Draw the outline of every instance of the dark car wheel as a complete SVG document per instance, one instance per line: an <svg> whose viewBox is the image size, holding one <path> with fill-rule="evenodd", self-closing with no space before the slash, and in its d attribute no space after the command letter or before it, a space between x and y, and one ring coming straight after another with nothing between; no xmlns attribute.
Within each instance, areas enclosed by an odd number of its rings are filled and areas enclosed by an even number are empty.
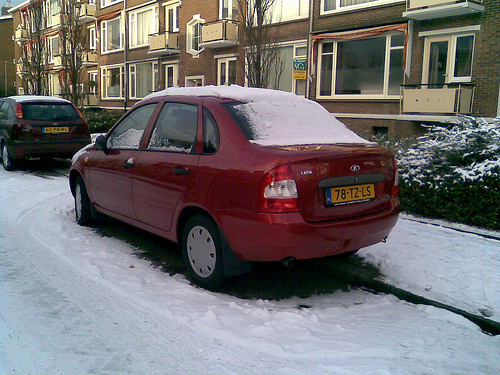
<svg viewBox="0 0 500 375"><path fill-rule="evenodd" d="M14 161L11 156L8 148L5 142L4 144L3 142L1 152L2 159L2 163L5 170L10 171L11 171L15 169Z"/></svg>
<svg viewBox="0 0 500 375"><path fill-rule="evenodd" d="M197 284L208 289L213 289L218 287L223 283L225 278L223 269L222 248L222 243L217 225L211 219L204 215L194 215L187 223L183 231L182 248L183 256L190 275Z"/></svg>
<svg viewBox="0 0 500 375"><path fill-rule="evenodd" d="M91 211L91 203L86 190L85 185L82 178L78 177L75 184L74 194L75 202L75 206L76 220L79 225L85 226L90 224L92 220Z"/></svg>

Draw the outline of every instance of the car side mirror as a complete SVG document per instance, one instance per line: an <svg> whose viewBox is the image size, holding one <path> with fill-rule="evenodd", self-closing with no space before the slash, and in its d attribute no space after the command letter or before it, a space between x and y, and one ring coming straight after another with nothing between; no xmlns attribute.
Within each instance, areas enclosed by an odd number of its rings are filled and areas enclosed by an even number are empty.
<svg viewBox="0 0 500 375"><path fill-rule="evenodd" d="M95 142L95 149L104 151L105 153L107 150L107 140L105 136L101 135L99 136L98 136Z"/></svg>

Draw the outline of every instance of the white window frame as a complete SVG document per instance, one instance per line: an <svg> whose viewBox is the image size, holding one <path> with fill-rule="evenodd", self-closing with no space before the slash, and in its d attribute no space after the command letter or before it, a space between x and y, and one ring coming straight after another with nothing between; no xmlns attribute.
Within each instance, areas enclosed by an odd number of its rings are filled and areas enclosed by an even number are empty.
<svg viewBox="0 0 500 375"><path fill-rule="evenodd" d="M347 41L341 40L326 40L318 44L317 71L316 95L317 99L396 99L400 97L399 93L397 94L389 94L390 63L391 61L390 56L391 50L397 50L404 49L404 46L391 47L391 35L399 35L395 33L388 33L375 37L366 39L385 38L385 48L384 71L383 85L381 94L335 94L336 90L336 79L338 50L338 43ZM333 51L327 54L333 56L332 60L331 95L321 95L321 70L323 57L322 46L326 43L333 43Z"/></svg>
<svg viewBox="0 0 500 375"><path fill-rule="evenodd" d="M186 52L194 57L198 57L201 52L205 49L202 47L198 50L194 49L193 42L194 35L193 32L193 28L205 23L205 20L200 17L200 14L195 14L191 20L187 23L186 38ZM200 28L200 33L198 37L201 43L201 26Z"/></svg>
<svg viewBox="0 0 500 375"><path fill-rule="evenodd" d="M323 15L348 11L363 9L382 5L395 4L399 3L406 2L405 0L372 0L368 2L358 4L348 5L342 5L342 0L335 0L335 8L333 9L325 10L325 0L321 0L320 10L320 14Z"/></svg>
<svg viewBox="0 0 500 375"><path fill-rule="evenodd" d="M131 99L141 99L145 96L137 96L137 65L141 65L146 64L150 65L151 69L151 92L149 93L156 91L156 84L158 76L158 62L146 61L144 62L140 62L129 65L129 95Z"/></svg>
<svg viewBox="0 0 500 375"><path fill-rule="evenodd" d="M60 24L60 1L58 0L48 0L47 3L47 26L54 26Z"/></svg>
<svg viewBox="0 0 500 375"><path fill-rule="evenodd" d="M165 20L166 25L165 30L168 32L179 32L179 11L180 3L179 1L176 1L172 2L168 2L164 4L165 6ZM171 10L173 13L174 24L170 26L170 22L169 13Z"/></svg>
<svg viewBox="0 0 500 375"><path fill-rule="evenodd" d="M49 63L54 63L54 58L60 54L60 41L58 33L57 35L50 36L48 37L49 51Z"/></svg>
<svg viewBox="0 0 500 375"><path fill-rule="evenodd" d="M149 41L148 37L150 34L154 34L158 32L158 8L159 7L155 6L137 9L129 13L129 42L131 48L135 48L147 46L149 45ZM148 12L151 12L151 17L148 23L150 27L148 34L145 38L145 43L139 43L138 41L139 33L137 20L139 14Z"/></svg>
<svg viewBox="0 0 500 375"><path fill-rule="evenodd" d="M433 34L429 35L425 34L422 73L422 83L427 85L429 81L430 46L432 42L443 41L448 41L447 61L447 65L446 69L448 78L445 83L467 83L472 81L472 69L474 58L474 53L476 41L476 35L474 31L467 31L469 32L450 33L452 34L442 33ZM471 67L471 72L470 76L455 77L454 75L457 49L457 39L461 37L466 37L471 35L473 39Z"/></svg>
<svg viewBox="0 0 500 375"><path fill-rule="evenodd" d="M89 81L87 82L91 82L92 81L96 83L96 85L92 87L89 86L89 94L96 95L97 95L98 91L98 71L96 70L94 71L89 71L88 73Z"/></svg>
<svg viewBox="0 0 500 375"><path fill-rule="evenodd" d="M298 44L294 44L293 57L293 59L304 59L307 65L307 43L296 43ZM303 81L306 86L306 91L307 89L307 82L306 84L307 79L306 77L306 80L301 80L293 79L293 76L292 78L293 82L292 83L292 92L300 96L305 97L305 95L301 95L297 94L297 86L299 82L299 81ZM297 50L299 49L305 49L305 54L299 54Z"/></svg>
<svg viewBox="0 0 500 375"><path fill-rule="evenodd" d="M97 38L96 29L95 25L93 25L88 27L89 43L89 49L92 50L97 50Z"/></svg>
<svg viewBox="0 0 500 375"><path fill-rule="evenodd" d="M58 73L56 74L49 74L49 94L52 96L59 96L61 93L61 86L59 78L59 74ZM58 90L60 92L55 92Z"/></svg>
<svg viewBox="0 0 500 375"><path fill-rule="evenodd" d="M193 83L195 83L199 82L202 84L197 86L205 86L205 76L203 75L195 75L193 76L186 76L185 79L185 87L194 87L197 85L193 85Z"/></svg>
<svg viewBox="0 0 500 375"><path fill-rule="evenodd" d="M101 26L101 39L100 37L101 45L101 53L105 54L107 53L111 53L123 50L123 44L122 23L123 21L120 15L116 17L109 20L102 21ZM109 24L118 20L120 25L118 27L120 31L120 44L118 48L112 49L108 49L107 44L108 46L108 24Z"/></svg>
<svg viewBox="0 0 500 375"><path fill-rule="evenodd" d="M124 99L124 95L125 65L123 64L116 65L112 65L101 67L101 98L105 100L107 99L112 100L119 100ZM119 78L119 96L108 96L108 84L109 83L108 78L110 78L107 72L114 69L120 69Z"/></svg>
<svg viewBox="0 0 500 375"><path fill-rule="evenodd" d="M229 55L215 56L215 57L217 61L217 85L227 85L234 84L228 82L229 76L229 66L232 61L235 65L237 61L237 56L234 54L230 54L232 55L227 56ZM222 82L222 70L223 64L225 64L224 68L225 78L226 76L225 82ZM236 65L235 68L236 70Z"/></svg>
<svg viewBox="0 0 500 375"><path fill-rule="evenodd" d="M171 87L177 87L179 86L178 82L179 78L179 64L180 63L177 62L173 63L167 63L163 64L163 66L165 81L164 87L166 88ZM172 76L173 86L168 86L168 72L169 68L172 68Z"/></svg>
<svg viewBox="0 0 500 375"><path fill-rule="evenodd" d="M270 13L271 18L270 23L276 23L289 21L303 19L309 16L309 0L275 0L272 6ZM283 15L283 9L287 9L288 11L293 8L296 11L294 15Z"/></svg>
<svg viewBox="0 0 500 375"><path fill-rule="evenodd" d="M101 0L100 3L100 7L101 9L115 4L123 2L123 0Z"/></svg>
<svg viewBox="0 0 500 375"><path fill-rule="evenodd" d="M219 0L219 19L237 20L238 14L238 0ZM227 8L227 17L223 16L225 8ZM228 4L227 5L226 7L224 3Z"/></svg>

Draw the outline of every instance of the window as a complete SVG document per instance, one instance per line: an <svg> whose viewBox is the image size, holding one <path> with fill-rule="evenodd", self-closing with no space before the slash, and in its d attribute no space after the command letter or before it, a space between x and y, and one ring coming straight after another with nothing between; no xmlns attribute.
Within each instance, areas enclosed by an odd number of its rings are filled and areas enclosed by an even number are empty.
<svg viewBox="0 0 500 375"><path fill-rule="evenodd" d="M204 130L203 139L203 154L212 154L216 153L219 147L220 142L219 133L216 121L211 112L204 108L203 113L203 132Z"/></svg>
<svg viewBox="0 0 500 375"><path fill-rule="evenodd" d="M178 64L176 63L174 64L166 64L165 67L165 88L174 87L178 87Z"/></svg>
<svg viewBox="0 0 500 375"><path fill-rule="evenodd" d="M169 32L179 32L179 2L175 2L173 3L169 3L166 7L165 9L166 13L166 31Z"/></svg>
<svg viewBox="0 0 500 375"><path fill-rule="evenodd" d="M187 23L186 48L186 52L195 56L204 50L200 45L202 36L202 26L206 20L201 19L199 14L193 16L193 19Z"/></svg>
<svg viewBox="0 0 500 375"><path fill-rule="evenodd" d="M107 140L107 147L110 149L138 149L145 129L147 126L155 110L157 103L151 103L138 108L126 116L111 133Z"/></svg>
<svg viewBox="0 0 500 375"><path fill-rule="evenodd" d="M272 7L270 14L271 14L271 23L274 23L292 20L294 19L307 17L309 14L309 0L275 0Z"/></svg>
<svg viewBox="0 0 500 375"><path fill-rule="evenodd" d="M324 42L318 45L320 54L318 88L319 97L339 97L366 96L383 98L392 95L399 95L400 86L403 82L404 72L403 68L404 40L405 36L402 32L395 34L387 34L379 37L331 42Z"/></svg>
<svg viewBox="0 0 500 375"><path fill-rule="evenodd" d="M195 87L204 86L205 81L204 76L205 75L200 75L196 76L186 76L185 79L185 86L188 87Z"/></svg>
<svg viewBox="0 0 500 375"><path fill-rule="evenodd" d="M322 5L321 8L321 12L322 14L331 12L336 11L347 10L359 8L364 8L370 6L377 6L377 5L390 3L399 2L398 0L321 0Z"/></svg>
<svg viewBox="0 0 500 375"><path fill-rule="evenodd" d="M157 8L156 7L143 10L143 9L129 14L130 45L132 47L143 46L148 45L149 41L149 35L157 32L158 28L158 19Z"/></svg>
<svg viewBox="0 0 500 375"><path fill-rule="evenodd" d="M89 74L89 78L88 85L89 94L96 95L97 93L97 71L93 71L88 73Z"/></svg>
<svg viewBox="0 0 500 375"><path fill-rule="evenodd" d="M428 37L425 40L424 52L423 73L422 82L426 84L439 85L447 83L451 83L470 82L472 78L472 66L474 46L474 33L467 33L469 34L447 35Z"/></svg>
<svg viewBox="0 0 500 375"><path fill-rule="evenodd" d="M157 76L157 69L158 71L157 63L145 62L147 63L142 63L130 65L129 71L130 81L130 98L143 98L155 90L154 84L155 84Z"/></svg>
<svg viewBox="0 0 500 375"><path fill-rule="evenodd" d="M101 0L100 5L101 3L101 8L102 8L118 3L123 2L123 0Z"/></svg>
<svg viewBox="0 0 500 375"><path fill-rule="evenodd" d="M54 62L54 57L59 55L60 53L59 36L57 35L48 38L49 46L49 62L52 63Z"/></svg>
<svg viewBox="0 0 500 375"><path fill-rule="evenodd" d="M217 63L218 68L217 77L217 85L227 85L236 84L236 57L228 57L226 58L221 58L217 59L218 65Z"/></svg>
<svg viewBox="0 0 500 375"><path fill-rule="evenodd" d="M196 139L198 119L198 107L195 105L179 103L165 103L158 117L157 122L153 131L147 148L151 150L159 150L173 152L191 153L196 143Z"/></svg>
<svg viewBox="0 0 500 375"><path fill-rule="evenodd" d="M91 26L88 28L89 36L89 49L92 50L96 50L97 48L96 30L95 26Z"/></svg>
<svg viewBox="0 0 500 375"><path fill-rule="evenodd" d="M116 98L124 98L124 66L119 66L117 67L106 67L102 68L101 75L102 96L104 99L109 98L113 99Z"/></svg>
<svg viewBox="0 0 500 375"><path fill-rule="evenodd" d="M53 96L57 96L61 95L61 86L58 74L49 74L49 94Z"/></svg>
<svg viewBox="0 0 500 375"><path fill-rule="evenodd" d="M60 4L59 0L50 0L48 4L48 15L47 22L48 26L52 26L57 25L60 23L60 19L59 15L60 11Z"/></svg>
<svg viewBox="0 0 500 375"><path fill-rule="evenodd" d="M219 0L219 17L220 19L224 19L237 20L238 18L238 0Z"/></svg>
<svg viewBox="0 0 500 375"><path fill-rule="evenodd" d="M120 17L114 19L107 21L103 21L101 25L101 49L102 53L111 52L123 49L121 31L121 21Z"/></svg>

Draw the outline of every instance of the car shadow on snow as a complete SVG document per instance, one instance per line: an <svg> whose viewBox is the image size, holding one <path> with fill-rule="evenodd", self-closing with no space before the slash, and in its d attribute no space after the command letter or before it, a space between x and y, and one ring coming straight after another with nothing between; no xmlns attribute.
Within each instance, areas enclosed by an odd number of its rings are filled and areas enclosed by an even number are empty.
<svg viewBox="0 0 500 375"><path fill-rule="evenodd" d="M16 160L15 171L19 172L32 174L39 177L43 178L47 178L59 176L68 176L71 159L48 158L50 159L40 158L41 159L21 160Z"/></svg>
<svg viewBox="0 0 500 375"><path fill-rule="evenodd" d="M340 277L335 277L337 271L346 265L345 259L333 257L317 259L296 261L289 267L280 262L255 262L250 273L232 278L215 292L234 296L243 299L257 299L280 300L294 297L305 298L320 294L330 294L340 290L346 291L352 288L353 284ZM132 246L136 255L140 258L149 260L152 266L161 269L170 275L183 274L188 278L188 274L183 262L181 250L179 245L158 236L110 218L107 218L93 229L101 235L118 239L126 242ZM349 263L368 270L376 278L380 277L380 272L374 267L364 262L363 259L354 255L349 258Z"/></svg>

